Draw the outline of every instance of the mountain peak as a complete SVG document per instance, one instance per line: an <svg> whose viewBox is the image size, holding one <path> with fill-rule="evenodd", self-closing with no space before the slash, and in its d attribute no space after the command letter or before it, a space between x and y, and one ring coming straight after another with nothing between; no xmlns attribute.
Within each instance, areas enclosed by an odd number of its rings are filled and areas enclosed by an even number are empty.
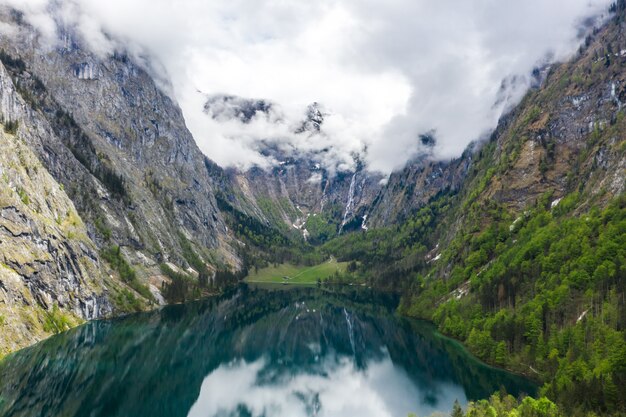
<svg viewBox="0 0 626 417"><path fill-rule="evenodd" d="M269 119L271 110L273 109L273 104L267 100L261 99L255 99L245 98L233 95L216 94L208 97L204 105L204 112L209 115L215 120L222 122L235 119L245 124L249 123L256 117L262 117Z"/></svg>

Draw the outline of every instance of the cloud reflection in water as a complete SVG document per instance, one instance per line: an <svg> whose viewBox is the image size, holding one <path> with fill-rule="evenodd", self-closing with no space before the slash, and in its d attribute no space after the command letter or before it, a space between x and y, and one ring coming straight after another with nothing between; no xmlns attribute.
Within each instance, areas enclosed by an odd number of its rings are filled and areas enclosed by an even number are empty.
<svg viewBox="0 0 626 417"><path fill-rule="evenodd" d="M467 402L461 386L444 383L433 393L422 393L403 369L394 365L388 354L367 364L367 369L359 369L349 357L330 354L314 368L289 372L276 371L268 359L264 358L253 362L239 360L222 365L206 376L202 384L199 397L189 412L188 417L259 416L274 417L308 417L312 416L353 417L388 417L404 416L411 412L416 412L420 415L429 415L435 411L442 411L436 404L451 404L456 399Z"/></svg>

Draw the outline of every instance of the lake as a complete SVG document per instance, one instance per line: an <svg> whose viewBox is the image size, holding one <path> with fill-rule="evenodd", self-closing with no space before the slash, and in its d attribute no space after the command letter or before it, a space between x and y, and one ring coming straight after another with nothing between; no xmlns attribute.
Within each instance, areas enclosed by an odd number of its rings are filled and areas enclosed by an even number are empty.
<svg viewBox="0 0 626 417"><path fill-rule="evenodd" d="M124 416L271 417L325 416L344 417L405 417L411 412L424 417L438 411L448 413L457 398L461 403L486 397L503 386L512 395L535 394L537 387L528 380L482 364L466 352L460 344L438 334L430 324L396 316L394 297L365 290L347 289L331 292L314 288L301 288L288 291L257 289L245 285L220 297L115 319L90 322L9 356L0 365L0 416L79 416L102 417Z"/></svg>

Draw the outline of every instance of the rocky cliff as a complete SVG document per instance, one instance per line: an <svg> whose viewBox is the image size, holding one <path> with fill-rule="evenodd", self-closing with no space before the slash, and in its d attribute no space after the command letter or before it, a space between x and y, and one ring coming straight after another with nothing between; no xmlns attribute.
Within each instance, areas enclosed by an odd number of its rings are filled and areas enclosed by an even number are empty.
<svg viewBox="0 0 626 417"><path fill-rule="evenodd" d="M0 135L0 355L33 342L52 332L59 331L80 321L102 317L112 313L113 307L110 298L122 286L109 278L106 266L99 260L97 247L89 237L87 229L63 187L49 173L28 144L30 138L46 127L34 123L27 113L27 107L14 90L4 67L0 66L0 94L4 128ZM64 313L56 311L60 307Z"/></svg>
<svg viewBox="0 0 626 417"><path fill-rule="evenodd" d="M99 190L74 196L79 211L94 224L99 215L115 241L133 250L139 250L149 257L156 259L180 258L178 235L180 231L203 248L217 249L223 246L220 241L227 233L216 207L212 184L204 163L204 158L186 127L180 109L156 84L149 74L126 55L116 54L102 58L82 48L69 29L62 33L66 42L51 51L39 44L30 27L21 25L11 38L3 38L2 46L7 54L23 61L26 69L17 68L12 74L16 83L23 86L33 107L50 122L59 141L57 146L71 152L74 158L57 165L51 164L48 169L66 186L77 179L73 172L68 176L67 165L83 165L80 170L100 184ZM93 211L93 206L101 207L101 211ZM34 77L38 83L29 82Z"/></svg>
<svg viewBox="0 0 626 417"><path fill-rule="evenodd" d="M328 231L325 239L347 231L360 228L366 218L367 209L380 189L383 176L368 172L357 154L352 162L354 169L337 169L328 158L329 149L318 149L300 150L284 143L279 139L269 137L257 140L254 146L259 154L265 159L273 162L273 166L264 168L256 166L245 170L229 168L222 183L222 197L243 212L260 220L264 223L285 233L315 242L320 241L314 230L318 226L308 222L312 216L318 217ZM209 118L223 122L235 121L244 125L259 120L283 126L284 121L276 105L267 100L249 99L233 96L216 95L208 97L203 110ZM324 129L325 115L322 105L313 102L302 115L302 120L294 123L290 128L293 136L304 141L319 137L325 137Z"/></svg>
<svg viewBox="0 0 626 417"><path fill-rule="evenodd" d="M234 189L234 194L242 207L247 208L247 212L284 231L296 231L305 239L316 238L312 217L319 217L333 231L327 238L332 237L340 233L360 228L366 218L368 208L381 187L379 183L382 177L378 175L369 173L361 167L354 171L337 173L332 175L318 163L305 159L284 158L277 167L266 170L259 168L253 168L245 172L227 170Z"/></svg>
<svg viewBox="0 0 626 417"><path fill-rule="evenodd" d="M95 318L158 302L162 284L170 280L161 274L159 265L167 262L175 269L189 269L191 263L211 271L240 268L241 264L216 203L213 180L209 175L208 162L199 150L185 125L181 111L145 70L124 54L100 56L87 51L69 28L59 28L62 41L52 48L14 12L2 10L0 20L14 29L9 36L0 35L0 110L6 133L2 137L3 191L2 210L2 271L0 308L3 330L0 334L0 349L13 349L35 341L58 329L44 326L47 316L74 317L71 321Z"/></svg>

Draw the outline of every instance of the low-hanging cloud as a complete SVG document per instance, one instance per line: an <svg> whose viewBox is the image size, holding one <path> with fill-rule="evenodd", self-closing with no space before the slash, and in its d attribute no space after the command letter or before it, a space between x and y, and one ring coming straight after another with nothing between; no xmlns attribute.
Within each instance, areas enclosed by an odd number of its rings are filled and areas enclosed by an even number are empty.
<svg viewBox="0 0 626 417"><path fill-rule="evenodd" d="M280 162L262 150L269 144L291 156L307 155L333 170L353 169L356 154L372 170L388 173L425 151L419 136L431 131L437 141L431 156L440 160L458 156L471 141L482 138L494 129L501 115L520 100L529 87L533 68L570 57L576 51L584 35L584 24L602 18L611 0L470 0L391 0L321 0L314 2L267 0L256 2L240 0L130 0L0 0L0 4L9 5L24 12L26 20L38 28L47 40L55 38L56 21L75 28L94 52L104 55L120 48L145 56L162 66L171 83L171 94L178 100L188 125L202 151L220 164L246 168L255 165L266 166ZM244 121L240 118L214 117L204 108L209 97L226 95L271 103L272 118L261 112ZM321 130L298 131L310 103L319 102L325 112Z"/></svg>

